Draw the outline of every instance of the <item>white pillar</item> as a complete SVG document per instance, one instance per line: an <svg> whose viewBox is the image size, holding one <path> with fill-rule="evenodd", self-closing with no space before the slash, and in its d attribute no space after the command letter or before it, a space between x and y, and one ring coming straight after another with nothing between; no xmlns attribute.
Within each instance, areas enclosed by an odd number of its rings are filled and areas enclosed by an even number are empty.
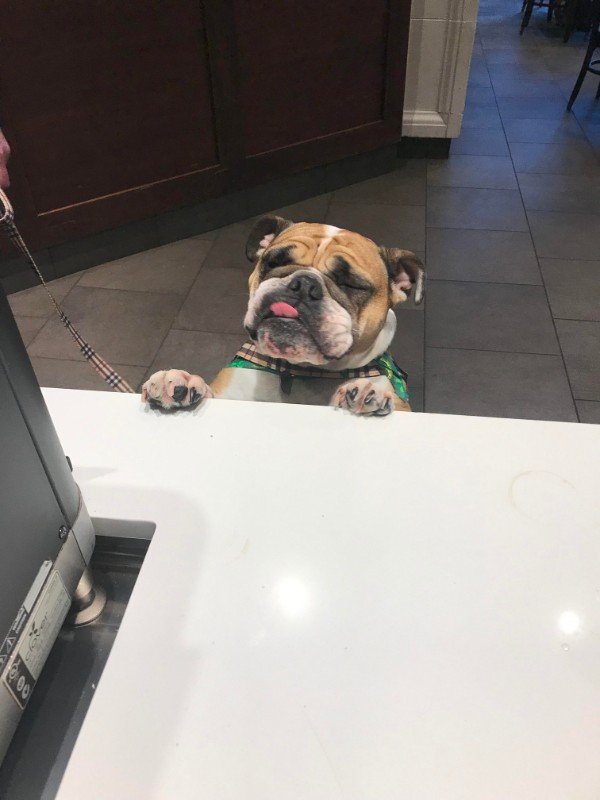
<svg viewBox="0 0 600 800"><path fill-rule="evenodd" d="M477 17L478 0L412 0L403 122L403 135L413 137L455 138L460 134Z"/></svg>

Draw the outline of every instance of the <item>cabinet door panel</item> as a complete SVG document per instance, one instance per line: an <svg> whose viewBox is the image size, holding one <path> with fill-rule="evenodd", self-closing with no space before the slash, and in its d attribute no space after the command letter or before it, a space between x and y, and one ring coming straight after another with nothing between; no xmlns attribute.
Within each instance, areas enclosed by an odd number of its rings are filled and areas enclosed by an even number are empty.
<svg viewBox="0 0 600 800"><path fill-rule="evenodd" d="M196 0L179 0L167 3L156 0L101 0L46 2L22 0L4 3L0 60L0 110L27 186L30 202L37 216L50 215L62 209L97 201L109 195L126 192L147 192L151 185L219 165L213 115L206 39L201 6Z"/></svg>
<svg viewBox="0 0 600 800"><path fill-rule="evenodd" d="M240 63L240 91L243 108L246 154L252 156L383 120L386 65L388 10L388 0L349 0L344 3L324 3L320 0L306 0L300 3L289 0L262 0L250 3L245 0L235 0L236 37Z"/></svg>
<svg viewBox="0 0 600 800"><path fill-rule="evenodd" d="M386 144L400 140L409 19L410 0L343 0L169 0L2 0L2 38L0 49L0 116L13 149L11 193L20 227L34 249L107 229Z"/></svg>

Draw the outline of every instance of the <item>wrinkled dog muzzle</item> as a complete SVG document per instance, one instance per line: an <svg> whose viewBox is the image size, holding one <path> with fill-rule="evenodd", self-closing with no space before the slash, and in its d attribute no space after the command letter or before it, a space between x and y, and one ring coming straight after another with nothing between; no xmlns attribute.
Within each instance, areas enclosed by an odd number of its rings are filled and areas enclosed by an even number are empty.
<svg viewBox="0 0 600 800"><path fill-rule="evenodd" d="M341 305L332 299L319 272L311 268L298 270L283 278L270 278L262 282L250 299L244 325L259 350L265 354L296 363L304 362L318 364L341 358L351 349L353 342L351 315Z"/></svg>

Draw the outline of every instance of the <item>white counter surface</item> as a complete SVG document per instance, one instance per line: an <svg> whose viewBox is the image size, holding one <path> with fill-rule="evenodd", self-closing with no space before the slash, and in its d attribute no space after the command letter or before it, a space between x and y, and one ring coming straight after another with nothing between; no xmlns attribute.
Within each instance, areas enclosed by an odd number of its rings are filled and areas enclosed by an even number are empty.
<svg viewBox="0 0 600 800"><path fill-rule="evenodd" d="M408 414L367 421L325 408L210 401L197 412L169 416L141 410L137 398L104 393L45 390L46 399L92 516L155 521L157 528L123 623L65 775L58 800L562 800L597 800L600 795L600 537L599 480L600 426Z"/></svg>

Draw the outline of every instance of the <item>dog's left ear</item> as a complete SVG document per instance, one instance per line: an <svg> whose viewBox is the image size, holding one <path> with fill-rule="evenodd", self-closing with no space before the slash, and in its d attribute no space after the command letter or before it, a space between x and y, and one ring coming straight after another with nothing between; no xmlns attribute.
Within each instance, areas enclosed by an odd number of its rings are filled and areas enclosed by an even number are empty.
<svg viewBox="0 0 600 800"><path fill-rule="evenodd" d="M392 306L405 301L414 286L414 302L417 306L422 302L424 294L425 278L425 272L423 263L413 252L396 248L389 248L379 247L380 254L386 266L390 278L391 296Z"/></svg>
<svg viewBox="0 0 600 800"><path fill-rule="evenodd" d="M290 221L274 215L267 215L260 218L255 224L250 232L246 246L246 254L248 259L252 262L256 262L262 253L282 231L292 226L294 223Z"/></svg>

